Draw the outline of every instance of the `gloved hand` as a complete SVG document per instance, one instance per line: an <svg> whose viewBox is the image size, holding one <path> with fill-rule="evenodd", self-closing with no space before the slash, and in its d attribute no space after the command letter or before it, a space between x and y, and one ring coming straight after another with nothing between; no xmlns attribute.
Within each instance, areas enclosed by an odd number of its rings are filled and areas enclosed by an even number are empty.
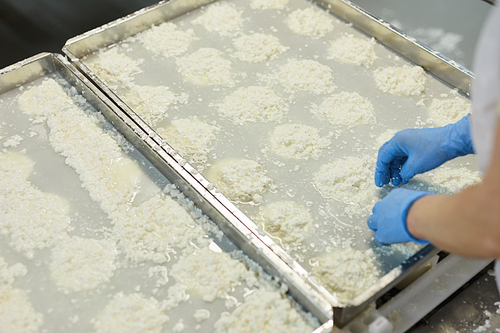
<svg viewBox="0 0 500 333"><path fill-rule="evenodd" d="M405 185L414 175L431 170L456 157L474 153L471 136L471 125L468 115L455 123L447 125L443 127L419 129L406 129L398 132L392 139L387 142L379 149L375 175L375 184L380 187L388 183L392 179L393 185L397 186L401 181Z"/></svg>
<svg viewBox="0 0 500 333"><path fill-rule="evenodd" d="M433 194L430 192L426 192L410 190L401 188L398 188L393 190L385 197L374 205L372 211L372 215L368 217L367 222L369 228L375 232L375 239L382 244L403 243L412 241L421 244L428 244L428 241L414 238L407 230L406 221L407 214L410 207L414 201L423 196Z"/></svg>

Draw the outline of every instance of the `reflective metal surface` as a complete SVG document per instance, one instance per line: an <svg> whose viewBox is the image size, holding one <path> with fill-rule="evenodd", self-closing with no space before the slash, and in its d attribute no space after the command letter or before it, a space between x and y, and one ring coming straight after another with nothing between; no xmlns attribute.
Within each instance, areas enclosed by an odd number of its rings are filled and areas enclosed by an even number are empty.
<svg viewBox="0 0 500 333"><path fill-rule="evenodd" d="M263 235L252 221L218 191L210 190L208 181L178 155L169 156L173 149L166 143L125 104L81 62L82 58L106 46L116 43L157 23L177 17L212 1L178 1L163 2L69 40L63 48L64 52L84 75L96 83L100 90L116 104L134 123L142 141L137 143L143 149L146 156L171 179L177 179L178 186L195 202L201 202L201 207L240 246L244 247L251 257L264 253L266 257L276 259L263 264L271 272L277 274L290 283L292 294L324 322L332 312L325 307L324 298L333 309L333 318L336 326L342 326L362 311L374 301L383 296L386 292L426 264L438 251L430 246L426 247L417 254L389 272L370 288L359 295L347 305L340 305L336 298L310 276L306 270L270 238ZM466 94L470 94L470 86L473 76L471 72L408 36L396 28L347 1L336 0L313 1L345 21L350 22L356 27L422 67L446 83L461 90ZM253 242L267 245L263 248L256 248Z"/></svg>

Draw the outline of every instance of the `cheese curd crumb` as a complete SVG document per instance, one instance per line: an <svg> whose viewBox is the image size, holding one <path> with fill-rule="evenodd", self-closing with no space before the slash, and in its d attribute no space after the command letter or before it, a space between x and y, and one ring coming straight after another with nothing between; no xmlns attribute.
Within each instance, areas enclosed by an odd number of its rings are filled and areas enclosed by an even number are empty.
<svg viewBox="0 0 500 333"><path fill-rule="evenodd" d="M283 65L277 74L278 82L284 87L287 92L307 91L318 95L332 92L335 88L334 81L331 68L316 61L312 60L296 60L290 59L287 64Z"/></svg>
<svg viewBox="0 0 500 333"><path fill-rule="evenodd" d="M213 48L202 48L197 51L189 55L180 58L176 61L177 69L187 81L199 85L218 85L230 87L235 85L232 75L231 70L232 65L231 61L224 58L221 51Z"/></svg>
<svg viewBox="0 0 500 333"><path fill-rule="evenodd" d="M377 267L373 256L361 251L350 248L336 250L324 256L317 259L317 263L312 269L312 275L322 283L328 291L334 294L341 303L347 303L364 290L376 282L381 272Z"/></svg>
<svg viewBox="0 0 500 333"><path fill-rule="evenodd" d="M376 69L373 73L376 84L381 91L396 95L410 96L421 95L425 89L426 81L425 72L422 67L416 66L409 66L405 65L400 67L389 67Z"/></svg>
<svg viewBox="0 0 500 333"><path fill-rule="evenodd" d="M329 58L335 59L342 62L366 67L367 68L373 65L376 58L375 49L374 51L375 41L373 38L368 41L360 38L357 38L352 35L345 35L331 42L330 46L328 50L329 54Z"/></svg>
<svg viewBox="0 0 500 333"><path fill-rule="evenodd" d="M456 122L471 112L471 104L467 99L456 97L452 99L433 99L430 106L428 108L428 112L431 119L434 124L438 126L443 126L452 123Z"/></svg>
<svg viewBox="0 0 500 333"><path fill-rule="evenodd" d="M317 159L321 156L322 150L331 144L331 140L325 137L321 137L318 129L311 126L300 124L284 124L275 128L270 137L271 147L275 153L283 157L298 159Z"/></svg>
<svg viewBox="0 0 500 333"><path fill-rule="evenodd" d="M247 122L271 122L269 121L281 122L284 116L289 110L289 106L284 99L280 97L271 89L267 87L255 86L241 87L229 95L220 103L216 105L220 115L227 118L236 124L241 125Z"/></svg>
<svg viewBox="0 0 500 333"><path fill-rule="evenodd" d="M288 246L302 241L311 233L313 224L313 216L308 208L293 201L280 201L263 206L260 211L257 220L266 232L273 236L277 237L281 240L283 244Z"/></svg>
<svg viewBox="0 0 500 333"><path fill-rule="evenodd" d="M242 61L254 63L263 62L275 59L279 55L289 49L281 44L278 38L272 35L259 33L255 33L250 35L244 35L234 40L233 44L237 51L232 55Z"/></svg>
<svg viewBox="0 0 500 333"><path fill-rule="evenodd" d="M225 333L238 332L242 333L261 332L282 332L297 333L310 332L319 325L311 319L306 321L295 308L292 304L290 300L278 292L269 291L264 289L260 289L246 297L244 303L236 308L231 314L223 314L216 322L214 328L216 333Z"/></svg>
<svg viewBox="0 0 500 333"><path fill-rule="evenodd" d="M205 11L202 14L192 21L193 24L197 24L203 26L208 32L216 32L223 36L229 35L240 29L243 23L242 11L239 11L232 3L226 2L216 2L206 7Z"/></svg>
<svg viewBox="0 0 500 333"><path fill-rule="evenodd" d="M318 172L314 173L313 178L313 183L316 189L326 198L332 198L346 204L344 210L347 214L356 216L369 214L373 206L378 199L379 192L373 181L373 170L375 162L373 156L353 156L337 159L321 166Z"/></svg>
<svg viewBox="0 0 500 333"><path fill-rule="evenodd" d="M122 293L118 293L107 305L94 321L94 328L96 333L115 332L132 333L140 331L141 332L160 333L165 323L169 321L169 317L163 313L165 309L165 305L152 297L147 298L140 294L136 293L126 295Z"/></svg>
<svg viewBox="0 0 500 333"><path fill-rule="evenodd" d="M330 15L325 12L315 8L307 8L305 9L299 9L294 11L290 13L287 19L287 24L290 29L294 32L300 35L304 35L318 38L323 36L334 29L333 21Z"/></svg>
<svg viewBox="0 0 500 333"><path fill-rule="evenodd" d="M198 40L192 29L184 31L178 29L177 25L171 22L164 22L157 26L153 26L149 29L141 33L136 36L137 40L148 50L156 55L160 55L164 57L170 57L178 55L186 51L192 42Z"/></svg>
<svg viewBox="0 0 500 333"><path fill-rule="evenodd" d="M320 105L313 105L311 109L312 113L321 120L325 119L333 125L339 125L351 127L362 124L374 124L376 121L374 114L374 108L370 100L355 92L342 92L324 99Z"/></svg>
<svg viewBox="0 0 500 333"><path fill-rule="evenodd" d="M261 164L252 160L242 159L222 162L215 166L211 169L207 178L212 179L217 188L232 201L247 203L260 203L264 194L269 191L273 191L277 188L272 184L272 179L267 176L267 172Z"/></svg>

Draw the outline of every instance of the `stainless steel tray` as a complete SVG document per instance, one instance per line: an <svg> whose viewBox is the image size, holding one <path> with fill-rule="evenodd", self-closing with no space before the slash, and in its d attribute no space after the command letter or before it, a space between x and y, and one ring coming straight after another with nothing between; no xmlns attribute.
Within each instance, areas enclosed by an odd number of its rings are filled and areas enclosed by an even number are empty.
<svg viewBox="0 0 500 333"><path fill-rule="evenodd" d="M326 326L318 328L318 332L323 332L326 327L331 327L331 308L318 292L311 287L274 252L255 235L223 205L216 196L205 189L200 183L196 172L180 165L168 152L168 145L139 123L133 120L118 107L90 81L60 54L43 53L0 70L0 95L11 92L17 88L22 89L36 80L40 80L52 74L62 78L72 86L99 112L124 136L135 146L140 153L137 158L146 157L142 164L149 160L162 174L172 183L187 194L224 232L227 237L240 249L268 272L287 284L290 292L304 307ZM63 327L65 321L70 320L69 325L78 325L78 329L86 330L85 325L79 325L79 320L84 320L89 312L94 312L95 308L90 310L83 306L72 296L68 296L68 301L75 305L78 311L69 315L61 309L54 309L61 317L55 316L57 322L49 324ZM46 276L30 277L36 283L32 287L37 293L50 292L51 287L45 286L47 277ZM62 172L59 179L59 186L70 188L70 184L66 182ZM28 266L38 272L40 264L28 261ZM52 296L60 305L64 301L58 296ZM54 171L58 169L48 161L46 165ZM2 249L2 253L9 254L10 250ZM129 281L133 282L135 278L128 276ZM110 300L105 297L100 301ZM92 304L88 300L83 303ZM56 160L57 155L51 156Z"/></svg>
<svg viewBox="0 0 500 333"><path fill-rule="evenodd" d="M427 246L410 258L391 265L377 283L354 298L347 304L343 305L309 274L307 269L260 229L249 217L255 213L251 208L237 206L212 187L209 181L179 155L147 124L129 107L124 103L119 92L112 90L96 75L87 66L95 52L127 40L127 38L165 21L181 21L184 15L190 15L202 6L213 1L189 1L177 0L160 3L71 39L64 46L63 51L77 68L88 78L97 84L100 90L116 104L141 130L144 135L138 145L145 145L146 149L161 148L153 153L144 153L161 170L168 175L173 165L177 172L172 177L182 179L179 185L194 202L202 202L201 206L207 214L218 223L231 238L241 239L241 246L254 237L265 245L270 257L279 258L280 266L278 271L270 266L270 271L277 273L299 290L292 289L292 293L306 308L311 310L323 322L332 315L328 307L332 307L335 325L341 327L393 287L422 268L434 258L439 251L431 246ZM388 53L398 52L408 64L416 64L425 68L432 81L431 87L438 94L457 88L463 93L468 95L473 74L469 71L408 36L389 24L375 17L348 1L332 0L311 2L328 10L337 17L352 24L356 28L346 25L340 31L375 37L380 42L377 47ZM245 237L233 235L235 226L251 233ZM314 295L319 294L321 299L326 299L329 305L325 307L325 303L314 296L303 297L311 293ZM414 119L410 119L402 128L414 125ZM313 303L321 310L313 310L307 305ZM301 6L311 5L304 1L294 1ZM263 15L261 22L269 22L270 18ZM156 76L154 84L159 84ZM234 1L239 5L243 6L241 2ZM409 108L416 107L405 104ZM196 107L202 107L203 103Z"/></svg>

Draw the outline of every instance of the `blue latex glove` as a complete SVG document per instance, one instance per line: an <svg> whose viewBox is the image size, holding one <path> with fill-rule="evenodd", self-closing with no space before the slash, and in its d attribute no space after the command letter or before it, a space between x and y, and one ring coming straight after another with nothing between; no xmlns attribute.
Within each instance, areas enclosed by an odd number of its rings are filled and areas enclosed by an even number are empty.
<svg viewBox="0 0 500 333"><path fill-rule="evenodd" d="M382 244L403 243L412 241L421 244L428 244L428 241L414 238L407 230L406 221L407 214L410 207L414 201L423 196L433 194L430 192L417 191L400 188L393 190L385 197L374 205L372 211L372 215L368 217L367 222L369 228L375 232L375 239Z"/></svg>
<svg viewBox="0 0 500 333"><path fill-rule="evenodd" d="M375 175L375 184L380 187L386 184L392 179L393 185L397 186L401 181L404 185L416 174L427 172L456 157L474 153L471 136L471 125L468 115L455 123L447 125L443 127L419 129L406 129L398 132L392 139L387 142L379 149Z"/></svg>

